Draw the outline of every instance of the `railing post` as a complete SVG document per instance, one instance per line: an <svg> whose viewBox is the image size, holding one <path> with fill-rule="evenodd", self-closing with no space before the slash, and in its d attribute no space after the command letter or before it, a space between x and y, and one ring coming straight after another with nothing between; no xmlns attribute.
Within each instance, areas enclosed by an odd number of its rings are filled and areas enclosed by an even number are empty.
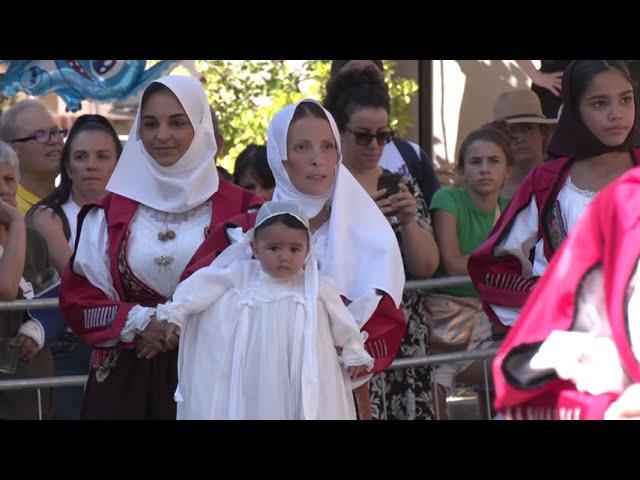
<svg viewBox="0 0 640 480"><path fill-rule="evenodd" d="M42 412L41 392L40 388L37 388L38 408L38 419L41 420L43 419Z"/></svg>
<svg viewBox="0 0 640 480"><path fill-rule="evenodd" d="M490 396L488 379L487 370L487 363L486 359L484 360L483 361L484 378L485 390L485 397L487 412L487 419L491 421L491 396Z"/></svg>
<svg viewBox="0 0 640 480"><path fill-rule="evenodd" d="M440 420L440 419L439 396L438 391L435 372L435 368L432 369L431 382L433 391L433 395L435 407L436 420ZM446 399L445 402L446 404Z"/></svg>

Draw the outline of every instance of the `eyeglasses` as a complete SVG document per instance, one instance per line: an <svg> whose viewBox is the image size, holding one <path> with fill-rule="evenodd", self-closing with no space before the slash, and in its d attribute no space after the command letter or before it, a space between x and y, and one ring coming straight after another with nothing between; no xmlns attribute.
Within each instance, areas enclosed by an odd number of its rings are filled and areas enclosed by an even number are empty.
<svg viewBox="0 0 640 480"><path fill-rule="evenodd" d="M378 134L373 134L367 131L355 131L351 129L347 127L345 129L353 135L357 145L366 146L370 144L372 139L375 138L379 147L389 143L393 138L396 133L390 130L376 133Z"/></svg>
<svg viewBox="0 0 640 480"><path fill-rule="evenodd" d="M33 135L26 137L12 140L15 142L24 142L28 141L33 140L40 144L45 144L50 142L51 138L62 139L66 137L68 133L68 129L57 129L59 128L49 131L45 131L43 130L35 132Z"/></svg>

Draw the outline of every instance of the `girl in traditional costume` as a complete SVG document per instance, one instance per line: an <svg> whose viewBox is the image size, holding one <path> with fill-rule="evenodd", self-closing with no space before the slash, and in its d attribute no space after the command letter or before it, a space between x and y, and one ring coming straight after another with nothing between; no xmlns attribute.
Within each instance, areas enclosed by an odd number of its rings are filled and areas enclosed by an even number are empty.
<svg viewBox="0 0 640 480"><path fill-rule="evenodd" d="M588 205L600 190L638 163L640 159L640 131L637 120L638 112L634 85L625 63L619 60L576 60L569 65L563 77L563 111L547 150L555 158L537 167L529 174L488 238L469 259L469 273L480 294L485 311L495 325L504 329L513 325L537 281L547 267L549 262Z"/></svg>
<svg viewBox="0 0 640 480"><path fill-rule="evenodd" d="M176 419L176 405L172 397L177 385L177 335L165 340L166 323L155 319L156 306L165 302L171 297L178 283L200 267L210 264L213 257L228 245L225 236L208 235L217 225L235 217L250 226L256 215L246 213L263 203L260 199L219 178L213 161L216 145L210 110L202 84L192 77L170 76L153 82L145 90L125 148L107 187L109 194L98 203L84 206L79 215L75 251L63 275L60 299L61 308L74 333L83 341L92 345L91 370L85 393L82 417L94 419Z"/></svg>

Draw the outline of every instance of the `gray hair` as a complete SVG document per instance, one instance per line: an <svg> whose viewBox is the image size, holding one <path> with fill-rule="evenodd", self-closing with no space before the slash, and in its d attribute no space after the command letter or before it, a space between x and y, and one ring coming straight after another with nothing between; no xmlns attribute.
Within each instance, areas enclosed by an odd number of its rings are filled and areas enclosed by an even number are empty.
<svg viewBox="0 0 640 480"><path fill-rule="evenodd" d="M37 99L28 99L16 103L9 108L0 118L0 140L9 143L13 141L19 134L18 124L17 120L21 113L27 109L33 107L38 107L43 109L48 112L46 105L41 101Z"/></svg>
<svg viewBox="0 0 640 480"><path fill-rule="evenodd" d="M9 144L2 141L0 141L0 165L4 164L8 165L14 169L17 178L19 181L19 161L18 157L16 153Z"/></svg>

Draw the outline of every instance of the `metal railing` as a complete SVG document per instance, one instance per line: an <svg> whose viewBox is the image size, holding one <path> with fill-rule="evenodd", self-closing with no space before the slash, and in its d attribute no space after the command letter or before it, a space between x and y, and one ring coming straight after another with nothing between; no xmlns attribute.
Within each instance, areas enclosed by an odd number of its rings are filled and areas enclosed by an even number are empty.
<svg viewBox="0 0 640 480"><path fill-rule="evenodd" d="M466 351L407 358L399 358L393 361L387 370L437 365L478 360L483 360L484 373L484 384L487 413L487 418L491 418L491 410L487 369L487 361L495 356L497 349L489 349L481 351L467 352ZM41 388L54 388L78 386L85 386L88 375L75 375L77 376L50 377L4 380L0 381L0 391L26 389L37 389L39 420L42 420ZM438 407L437 390L433 381L436 413L439 417Z"/></svg>
<svg viewBox="0 0 640 480"><path fill-rule="evenodd" d="M455 276L423 280L409 281L405 282L405 290L427 290L437 288L466 285L471 283L469 276ZM37 299L27 300L23 299L11 301L0 301L0 311L8 311L17 310L59 308L59 299L51 298L46 299Z"/></svg>
<svg viewBox="0 0 640 480"><path fill-rule="evenodd" d="M439 365L478 360L483 360L483 372L487 414L487 418L491 418L491 410L487 369L487 361L495 356L497 349L488 349L471 352L465 351L406 358L396 358L387 370L410 368L425 366ZM87 374L74 376L50 377L4 380L0 381L0 391L37 388L39 419L42 419L41 388L55 388L77 386L84 386L88 378ZM405 282L405 290L424 290L454 286L466 285L471 282L469 276L456 276ZM4 301L0 302L0 311L54 308L60 307L58 299L35 299L31 300L24 300ZM436 414L439 416L438 408L437 389L433 381Z"/></svg>

